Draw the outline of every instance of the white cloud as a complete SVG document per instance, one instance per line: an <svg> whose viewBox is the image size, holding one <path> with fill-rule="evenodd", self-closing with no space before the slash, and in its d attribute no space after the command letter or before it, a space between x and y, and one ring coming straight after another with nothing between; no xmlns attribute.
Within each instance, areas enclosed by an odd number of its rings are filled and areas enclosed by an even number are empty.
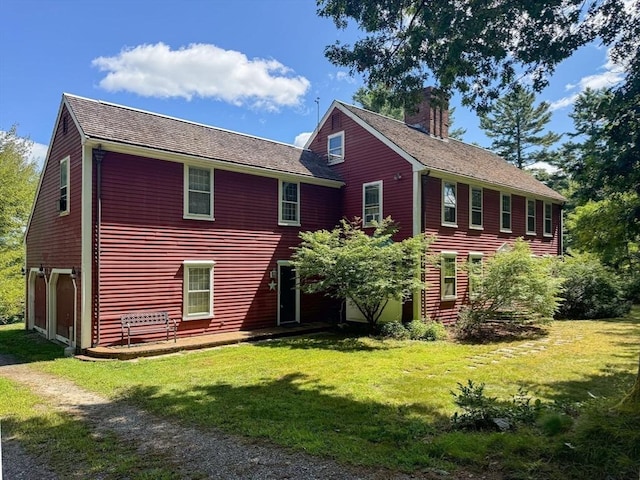
<svg viewBox="0 0 640 480"><path fill-rule="evenodd" d="M304 147L304 146L312 134L312 132L302 132L296 136L294 141L294 145L300 147Z"/></svg>
<svg viewBox="0 0 640 480"><path fill-rule="evenodd" d="M574 92L556 101L550 103L550 110L557 110L573 105L579 94L588 88L593 89L600 89L614 86L624 79L624 68L616 64L612 60L608 50L607 55L607 62L601 68L602 72L593 75L589 75L582 78L575 84L567 84L565 89L570 92Z"/></svg>
<svg viewBox="0 0 640 480"><path fill-rule="evenodd" d="M30 160L35 162L38 166L38 170L41 171L47 154L48 149L48 145L33 142L31 150Z"/></svg>
<svg viewBox="0 0 640 480"><path fill-rule="evenodd" d="M190 100L194 97L213 98L237 105L248 104L256 108L276 111L281 107L301 106L303 97L310 87L310 81L302 76L293 75L291 69L274 59L249 58L241 52L222 49L212 44L194 44L175 50L161 42L153 45L146 44L122 50L117 56L95 58L91 64L107 74L98 85L109 91L129 91L143 96L164 98L181 97Z"/></svg>
<svg viewBox="0 0 640 480"><path fill-rule="evenodd" d="M356 83L356 79L351 75L347 72L343 71L339 71L335 74L329 74L329 78L332 80L338 81L342 81L350 84L354 84Z"/></svg>

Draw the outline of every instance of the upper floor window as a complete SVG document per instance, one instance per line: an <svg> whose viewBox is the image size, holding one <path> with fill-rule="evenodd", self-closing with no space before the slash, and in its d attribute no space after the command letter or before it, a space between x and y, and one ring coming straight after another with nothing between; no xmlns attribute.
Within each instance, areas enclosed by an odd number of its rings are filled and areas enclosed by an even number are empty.
<svg viewBox="0 0 640 480"><path fill-rule="evenodd" d="M300 226L299 208L299 184L291 182L281 181L279 183L279 195L280 199L279 206L279 224L284 225L291 225Z"/></svg>
<svg viewBox="0 0 640 480"><path fill-rule="evenodd" d="M380 222L382 218L382 181L363 184L363 219L365 228L373 226L373 222Z"/></svg>
<svg viewBox="0 0 640 480"><path fill-rule="evenodd" d="M69 212L69 189L70 167L69 162L70 158L66 157L60 161L59 193L59 210L60 214L65 214Z"/></svg>
<svg viewBox="0 0 640 480"><path fill-rule="evenodd" d="M328 136L328 143L327 147L328 155L328 164L330 165L338 163L344 161L344 132L340 132Z"/></svg>
<svg viewBox="0 0 640 480"><path fill-rule="evenodd" d="M470 189L470 228L479 229L483 228L483 191L481 187L475 187L471 186Z"/></svg>
<svg viewBox="0 0 640 480"><path fill-rule="evenodd" d="M196 167L185 165L184 194L185 199L184 214L184 218L213 220L213 170L209 168Z"/></svg>
<svg viewBox="0 0 640 480"><path fill-rule="evenodd" d="M544 203L544 236L553 236L552 223L552 203Z"/></svg>
<svg viewBox="0 0 640 480"><path fill-rule="evenodd" d="M443 185L442 222L444 225L457 226L457 187L456 183L444 182Z"/></svg>
<svg viewBox="0 0 640 480"><path fill-rule="evenodd" d="M209 318L213 316L213 269L215 262L206 260L195 260L191 261L187 260L184 264L183 293L183 319L187 320L194 319Z"/></svg>
<svg viewBox="0 0 640 480"><path fill-rule="evenodd" d="M501 211L500 230L503 232L511 233L511 226L512 222L511 218L512 204L512 199L510 194L501 193Z"/></svg>
<svg viewBox="0 0 640 480"><path fill-rule="evenodd" d="M526 217L527 221L526 232L529 235L536 235L536 199L527 199L526 203L527 207Z"/></svg>
<svg viewBox="0 0 640 480"><path fill-rule="evenodd" d="M457 273L456 258L457 254L454 252L442 252L441 261L441 300L453 300L457 298Z"/></svg>

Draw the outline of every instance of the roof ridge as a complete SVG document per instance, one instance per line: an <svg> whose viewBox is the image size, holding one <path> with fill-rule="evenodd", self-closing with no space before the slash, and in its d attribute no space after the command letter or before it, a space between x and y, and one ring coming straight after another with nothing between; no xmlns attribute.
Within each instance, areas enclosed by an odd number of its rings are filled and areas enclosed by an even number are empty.
<svg viewBox="0 0 640 480"><path fill-rule="evenodd" d="M199 122L191 121L186 119L150 111L111 102L100 100L90 98L68 93L63 93L63 97L71 97L95 103L109 106L143 114L180 122L191 125L219 131L259 140L268 142L304 151L312 151L293 144L279 141L250 134L227 129Z"/></svg>

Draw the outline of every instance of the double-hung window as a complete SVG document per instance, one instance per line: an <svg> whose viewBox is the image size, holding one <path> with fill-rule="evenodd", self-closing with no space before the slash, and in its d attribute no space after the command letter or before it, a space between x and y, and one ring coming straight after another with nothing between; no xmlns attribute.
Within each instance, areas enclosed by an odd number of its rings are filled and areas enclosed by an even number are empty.
<svg viewBox="0 0 640 480"><path fill-rule="evenodd" d="M209 318L213 316L213 270L215 262L207 260L187 260L183 262L184 267L183 288L183 319L187 320Z"/></svg>
<svg viewBox="0 0 640 480"><path fill-rule="evenodd" d="M544 202L544 236L553 236L552 223L552 204Z"/></svg>
<svg viewBox="0 0 640 480"><path fill-rule="evenodd" d="M70 169L69 162L70 158L66 157L60 161L59 191L59 212L61 215L69 213L69 185Z"/></svg>
<svg viewBox="0 0 640 480"><path fill-rule="evenodd" d="M468 278L468 284L469 298L473 299L478 297L483 275L483 253L469 253Z"/></svg>
<svg viewBox="0 0 640 480"><path fill-rule="evenodd" d="M501 208L500 231L502 232L511 233L511 229L512 219L511 220L512 212L512 199L510 194L501 193Z"/></svg>
<svg viewBox="0 0 640 480"><path fill-rule="evenodd" d="M184 172L184 195L185 199L184 206L184 218L197 219L213 220L213 170L208 168L185 165Z"/></svg>
<svg viewBox="0 0 640 480"><path fill-rule="evenodd" d="M483 191L481 187L470 186L470 220L469 224L470 228L475 229L483 229Z"/></svg>
<svg viewBox="0 0 640 480"><path fill-rule="evenodd" d="M456 259L457 255L456 252L441 252L441 300L453 300L457 298L457 272Z"/></svg>
<svg viewBox="0 0 640 480"><path fill-rule="evenodd" d="M536 199L526 199L526 222L527 220L526 231L527 235L536 235Z"/></svg>
<svg viewBox="0 0 640 480"><path fill-rule="evenodd" d="M280 199L279 208L279 225L289 225L300 226L300 212L299 185L298 183L283 181L279 181L279 195Z"/></svg>
<svg viewBox="0 0 640 480"><path fill-rule="evenodd" d="M442 225L457 226L457 184L455 183L444 181L442 191L443 195L442 206Z"/></svg>
<svg viewBox="0 0 640 480"><path fill-rule="evenodd" d="M340 132L328 136L327 144L328 160L328 164L331 165L338 163L344 162L344 132Z"/></svg>
<svg viewBox="0 0 640 480"><path fill-rule="evenodd" d="M365 227L369 227L373 226L373 222L380 222L382 218L382 181L363 184L363 222Z"/></svg>

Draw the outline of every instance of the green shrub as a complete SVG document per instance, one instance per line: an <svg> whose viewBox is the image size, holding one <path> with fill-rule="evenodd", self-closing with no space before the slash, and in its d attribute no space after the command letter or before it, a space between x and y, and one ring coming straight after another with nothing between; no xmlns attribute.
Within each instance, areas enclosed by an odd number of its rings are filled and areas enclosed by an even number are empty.
<svg viewBox="0 0 640 480"><path fill-rule="evenodd" d="M383 324L380 329L380 335L384 338L389 338L397 340L406 340L411 337L410 333L404 326L401 322L395 321L391 321Z"/></svg>
<svg viewBox="0 0 640 480"><path fill-rule="evenodd" d="M591 319L619 317L629 312L631 305L625 298L625 294L621 281L613 272L603 265L595 256L587 254L579 254L572 256L567 256L560 268L561 274L564 278L563 291L562 295L564 299L556 315L558 318L579 319Z"/></svg>
<svg viewBox="0 0 640 480"><path fill-rule="evenodd" d="M423 337L424 340L435 341L442 340L446 340L448 337L447 331L445 327L442 323L434 321L425 321L426 331Z"/></svg>
<svg viewBox="0 0 640 480"><path fill-rule="evenodd" d="M421 340L425 338L428 328L426 323L422 320L413 320L407 324L406 323L406 328L409 333L411 340Z"/></svg>

